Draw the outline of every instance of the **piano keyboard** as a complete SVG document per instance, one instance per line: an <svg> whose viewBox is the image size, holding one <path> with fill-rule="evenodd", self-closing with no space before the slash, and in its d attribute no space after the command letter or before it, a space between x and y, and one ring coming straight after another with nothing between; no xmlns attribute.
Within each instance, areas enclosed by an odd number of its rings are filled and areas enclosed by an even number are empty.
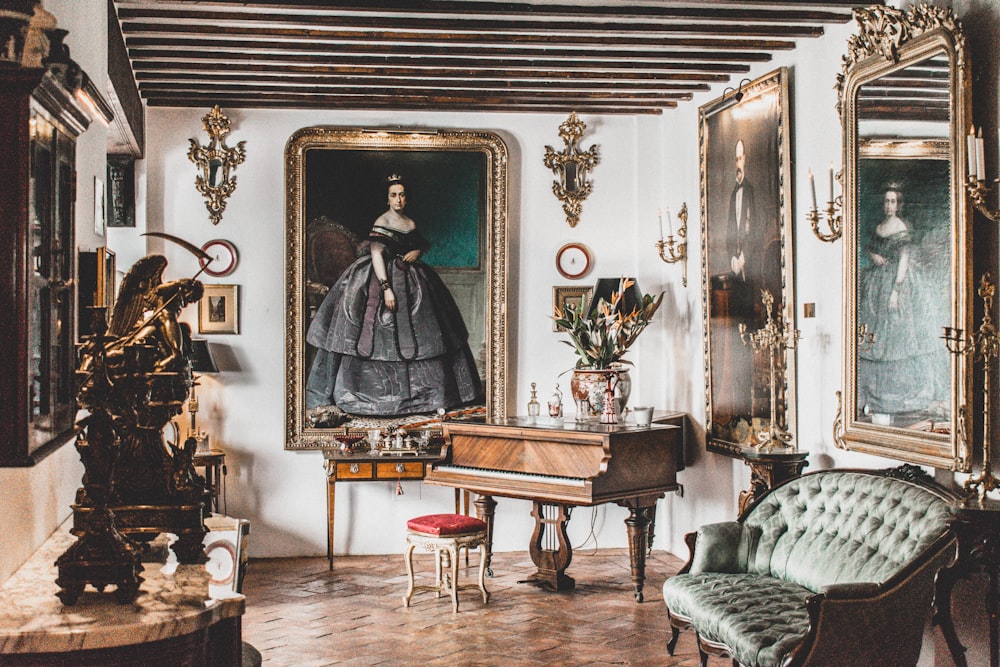
<svg viewBox="0 0 1000 667"><path fill-rule="evenodd" d="M550 475L524 473L511 471L448 465L437 465L434 470L444 473L451 473L475 477L489 478L553 484L576 487L586 487L586 480L582 478L573 478Z"/></svg>

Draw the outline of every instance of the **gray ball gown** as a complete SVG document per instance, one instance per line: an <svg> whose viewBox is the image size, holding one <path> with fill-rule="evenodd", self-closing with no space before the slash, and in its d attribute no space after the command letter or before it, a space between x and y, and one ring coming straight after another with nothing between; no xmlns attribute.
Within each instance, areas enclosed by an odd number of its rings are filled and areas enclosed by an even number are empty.
<svg viewBox="0 0 1000 667"><path fill-rule="evenodd" d="M382 289L374 272L370 253L352 263L329 291L309 327L306 340L318 350L306 383L306 409L332 404L348 414L368 416L394 416L432 412L440 408L448 409L483 401L483 387L468 341L468 333L460 312L446 285L432 268L420 261L406 263L401 258L412 249L427 250L428 244L416 230L406 233L376 225L368 238L384 246L387 277L398 302L394 312L384 306Z"/></svg>
<svg viewBox="0 0 1000 667"><path fill-rule="evenodd" d="M936 359L945 350L939 339L941 322L933 313L934 289L919 259L920 250L914 242L909 231L901 231L886 237L873 233L869 250L887 259L882 266L873 264L861 272L858 287L858 320L875 334L873 344L858 350L860 397L872 412L895 414L926 408L934 399ZM897 270L904 248L910 249L910 260L902 281L896 285ZM895 288L899 302L894 310L889 307L890 296Z"/></svg>

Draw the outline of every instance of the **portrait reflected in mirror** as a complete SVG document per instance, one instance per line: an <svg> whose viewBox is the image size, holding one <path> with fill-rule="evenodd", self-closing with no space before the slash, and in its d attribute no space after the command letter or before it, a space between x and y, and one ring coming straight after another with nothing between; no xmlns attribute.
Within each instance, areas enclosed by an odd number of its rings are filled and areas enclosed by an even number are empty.
<svg viewBox="0 0 1000 667"><path fill-rule="evenodd" d="M305 341L315 350L305 389L307 413L319 410L326 415L384 417L435 413L438 409L451 410L484 402L484 388L469 343L469 334L457 303L437 272L421 259L431 246L406 211L409 193L404 178L394 173L386 179L387 209L374 221L368 235L368 249L348 266L326 293L309 326Z"/></svg>
<svg viewBox="0 0 1000 667"><path fill-rule="evenodd" d="M872 335L858 347L858 419L880 425L925 430L950 428L948 354L938 337L942 327L949 319L949 214L947 162L939 160L918 165L910 161L910 170L912 187L907 188L902 180L890 180L864 199L862 212L868 219L862 221L863 235L859 240L858 273L858 321ZM894 162L882 160L874 164Z"/></svg>

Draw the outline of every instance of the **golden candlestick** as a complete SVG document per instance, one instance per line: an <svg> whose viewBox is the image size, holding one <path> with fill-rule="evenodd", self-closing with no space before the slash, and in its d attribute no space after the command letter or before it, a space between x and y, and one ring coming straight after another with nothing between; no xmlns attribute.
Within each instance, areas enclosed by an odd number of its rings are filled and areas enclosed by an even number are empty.
<svg viewBox="0 0 1000 667"><path fill-rule="evenodd" d="M777 391L778 371L776 367L776 360L780 354L782 358L786 350L795 348L801 332L792 329L788 323L781 324L772 317L772 309L774 299L770 291L765 289L761 291L766 317L765 325L756 331L748 334L745 323L738 324L741 340L752 347L755 352L765 351L769 354L770 421L767 429L757 434L756 449L778 447L796 449L792 441L792 434L778 426L777 415Z"/></svg>
<svg viewBox="0 0 1000 667"><path fill-rule="evenodd" d="M669 233L664 241L661 227L661 238L656 242L655 246L662 261L669 263L682 262L682 286L687 287L686 269L687 265L687 223L688 213L685 201L677 214L682 223L677 232L678 241L675 241L673 233Z"/></svg>
<svg viewBox="0 0 1000 667"><path fill-rule="evenodd" d="M983 457L982 470L978 476L972 476L965 482L964 487L968 495L967 501L977 496L981 503L990 491L1000 488L1000 479L994 476L991 469L990 437L991 429L990 409L991 403L990 394L991 390L992 362L1000 353L1000 337L992 321L991 315L995 294L995 286L988 271L982 276L978 294L983 299L984 313L979 330L967 335L963 330L944 326L942 336L949 352L955 355L966 355L972 358L973 362L982 360L983 364Z"/></svg>

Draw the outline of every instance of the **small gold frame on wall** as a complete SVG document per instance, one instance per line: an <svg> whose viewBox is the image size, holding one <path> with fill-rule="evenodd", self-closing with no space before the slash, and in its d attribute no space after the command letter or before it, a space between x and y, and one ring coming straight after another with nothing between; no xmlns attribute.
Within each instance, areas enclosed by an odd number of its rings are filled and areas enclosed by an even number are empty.
<svg viewBox="0 0 1000 667"><path fill-rule="evenodd" d="M595 144L585 151L581 151L578 145L587 125L573 112L559 127L559 134L565 145L563 151L557 152L550 146L546 146L544 165L553 171L558 179L552 183L553 194L560 200L569 225L574 228L579 221L583 202L592 191L593 184L588 177L589 173L599 162L599 147Z"/></svg>
<svg viewBox="0 0 1000 667"><path fill-rule="evenodd" d="M190 147L188 154L189 160L198 166L200 172L196 178L195 184L198 191L204 196L211 221L214 225L220 222L226 206L226 199L235 191L237 182L235 175L231 175L231 171L246 160L245 141L241 141L234 147L226 147L225 138L231 130L231 121L216 104L209 113L202 118L204 130L208 133L211 142L206 146L201 146L196 138L189 139Z"/></svg>
<svg viewBox="0 0 1000 667"><path fill-rule="evenodd" d="M238 285L232 284L204 284L204 293L198 304L198 330L200 334L239 334L239 314Z"/></svg>

